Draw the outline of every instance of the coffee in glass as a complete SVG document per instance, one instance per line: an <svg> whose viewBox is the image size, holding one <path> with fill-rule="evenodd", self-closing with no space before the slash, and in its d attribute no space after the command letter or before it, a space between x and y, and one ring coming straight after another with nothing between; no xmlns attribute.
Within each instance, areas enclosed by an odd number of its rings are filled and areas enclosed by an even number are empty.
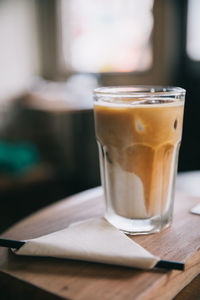
<svg viewBox="0 0 200 300"><path fill-rule="evenodd" d="M99 150L101 178L105 196L106 206L105 217L112 224L123 231L132 234L144 234L156 232L169 225L172 219L174 196L175 181L177 170L178 155L181 139L184 107L185 89L174 87L154 87L130 86L128 87L109 87L97 88L94 92L94 107L96 136Z"/></svg>

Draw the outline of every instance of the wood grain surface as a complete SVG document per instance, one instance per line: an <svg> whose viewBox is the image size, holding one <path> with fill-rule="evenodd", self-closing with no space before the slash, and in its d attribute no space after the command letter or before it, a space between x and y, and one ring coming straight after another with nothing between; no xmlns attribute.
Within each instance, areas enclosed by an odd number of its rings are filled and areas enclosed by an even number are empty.
<svg viewBox="0 0 200 300"><path fill-rule="evenodd" d="M130 237L138 243L154 254L159 256L163 259L185 262L186 266L185 271L170 271L158 270L144 271L131 268L121 267L80 261L33 257L22 257L16 256L4 248L0 248L0 281L4 279L5 287L9 282L9 286L22 286L22 290L30 294L29 299L47 299L45 295L49 295L49 299L72 299L70 300L101 299L133 299L150 300L161 299L163 300L172 299L185 287L186 293L188 290L187 286L200 272L200 216L190 214L189 209L199 202L200 198L196 197L190 197L177 192L175 201L174 218L172 225L160 233L150 235ZM73 196L58 202L32 215L15 225L2 235L2 237L17 239L28 239L40 236L66 227L72 222L102 215L104 208L103 190L99 187ZM199 277L197 277L198 283L195 282L197 297L191 299L200 299L198 287L199 285ZM37 291L36 298L31 290ZM41 298L38 298L38 291L41 291ZM177 300L184 299L177 296Z"/></svg>

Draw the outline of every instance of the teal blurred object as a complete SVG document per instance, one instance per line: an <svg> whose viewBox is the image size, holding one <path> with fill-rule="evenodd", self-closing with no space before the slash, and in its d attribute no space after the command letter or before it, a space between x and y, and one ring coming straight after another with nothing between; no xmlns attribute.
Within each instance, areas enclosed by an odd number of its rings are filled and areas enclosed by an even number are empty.
<svg viewBox="0 0 200 300"><path fill-rule="evenodd" d="M40 162L40 154L36 146L30 143L9 142L5 141L0 141L0 173L3 173L7 175L16 176L20 176L24 174L29 171Z"/></svg>

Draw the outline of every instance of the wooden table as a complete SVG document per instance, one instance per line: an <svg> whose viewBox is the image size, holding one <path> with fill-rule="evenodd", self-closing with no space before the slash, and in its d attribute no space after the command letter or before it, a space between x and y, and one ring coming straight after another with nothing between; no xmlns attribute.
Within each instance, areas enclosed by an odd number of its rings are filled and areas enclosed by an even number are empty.
<svg viewBox="0 0 200 300"><path fill-rule="evenodd" d="M167 271L161 270L145 271L122 267L94 263L48 258L19 257L11 253L5 248L0 248L0 283L2 299L69 299L73 300L98 299L129 299L152 300L159 299L166 300L175 298L176 300L189 299L195 300L200 299L200 252L200 216L190 214L188 210L200 201L200 197L191 197L177 190L176 197L174 219L172 226L157 234L133 237L134 240L156 255L160 256L165 259L182 261L186 263L186 271ZM27 239L37 237L64 228L73 222L102 215L104 207L102 188L98 187L67 198L45 208L23 220L5 232L2 236L15 239Z"/></svg>

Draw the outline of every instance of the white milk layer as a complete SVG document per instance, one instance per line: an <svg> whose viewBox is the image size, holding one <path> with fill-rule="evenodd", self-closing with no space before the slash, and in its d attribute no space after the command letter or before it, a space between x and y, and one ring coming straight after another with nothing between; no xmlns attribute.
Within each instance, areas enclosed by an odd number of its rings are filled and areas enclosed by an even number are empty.
<svg viewBox="0 0 200 300"><path fill-rule="evenodd" d="M128 218L148 218L147 212L145 206L144 197L144 193L143 184L140 178L133 173L128 172L122 169L117 163L112 166L108 166L108 173L104 175L106 175L106 188L108 200L115 213L121 216Z"/></svg>
<svg viewBox="0 0 200 300"><path fill-rule="evenodd" d="M106 194L108 203L108 207L112 207L114 213L123 217L128 218L143 219L151 217L158 216L168 211L170 206L174 182L174 169L176 162L176 151L174 151L168 190L168 196L165 203L162 208L162 199L160 198L155 199L151 209L151 214L148 213L146 209L144 195L144 190L142 180L135 174L124 170L120 167L118 163L107 166L104 174L105 178L104 184L106 185ZM161 179L160 186L157 187L158 191L158 195L162 195L162 181Z"/></svg>

